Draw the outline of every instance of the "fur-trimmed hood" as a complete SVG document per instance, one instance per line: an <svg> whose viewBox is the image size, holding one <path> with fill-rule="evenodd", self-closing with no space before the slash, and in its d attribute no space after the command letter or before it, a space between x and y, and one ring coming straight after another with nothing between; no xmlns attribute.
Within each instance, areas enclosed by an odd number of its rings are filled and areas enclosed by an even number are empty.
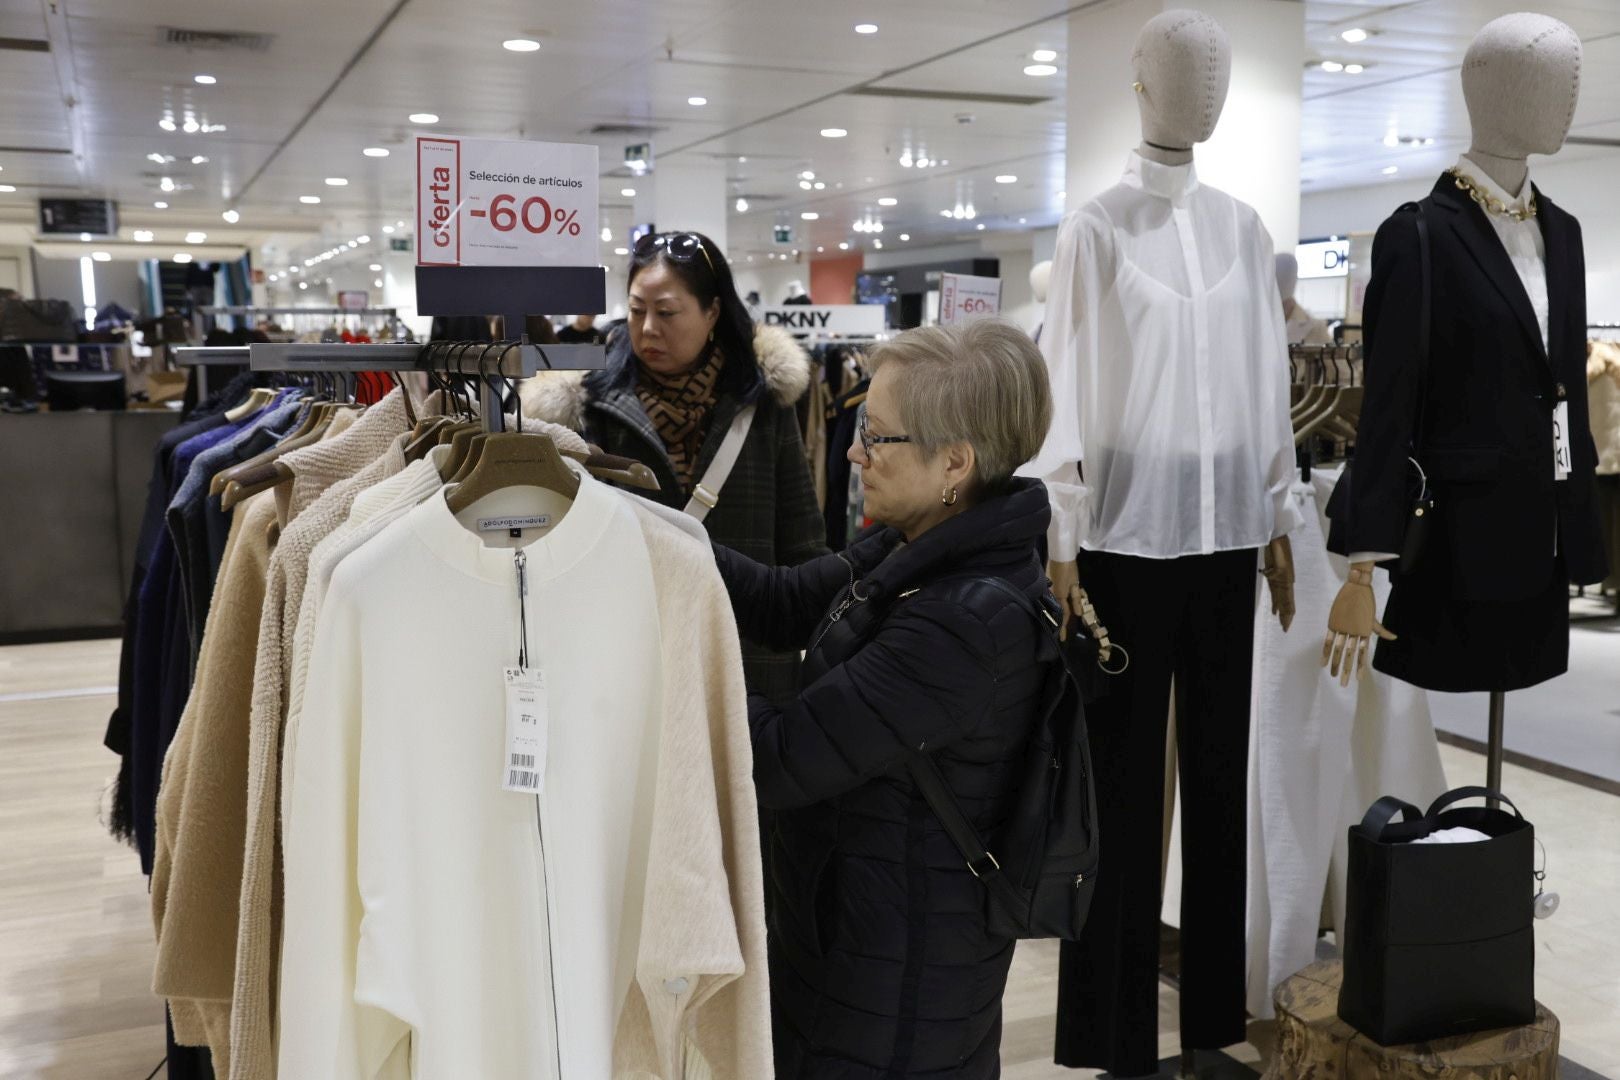
<svg viewBox="0 0 1620 1080"><path fill-rule="evenodd" d="M766 391L780 404L791 407L804 395L810 385L811 365L809 354L791 335L781 328L760 324L755 327L753 344L759 370ZM523 381L520 386L523 413L527 417L563 425L576 431L583 431L589 392L585 382L588 371L545 372ZM617 358L610 347L610 365ZM625 348L623 359L627 359L629 350Z"/></svg>

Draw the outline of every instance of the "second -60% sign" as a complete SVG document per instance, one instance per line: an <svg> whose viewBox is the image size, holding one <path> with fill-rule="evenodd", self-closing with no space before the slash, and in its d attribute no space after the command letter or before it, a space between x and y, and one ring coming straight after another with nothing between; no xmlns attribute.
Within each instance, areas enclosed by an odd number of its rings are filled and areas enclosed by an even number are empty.
<svg viewBox="0 0 1620 1080"><path fill-rule="evenodd" d="M598 266L598 147L587 145L438 137L417 140L417 252L420 265L479 266Z"/></svg>

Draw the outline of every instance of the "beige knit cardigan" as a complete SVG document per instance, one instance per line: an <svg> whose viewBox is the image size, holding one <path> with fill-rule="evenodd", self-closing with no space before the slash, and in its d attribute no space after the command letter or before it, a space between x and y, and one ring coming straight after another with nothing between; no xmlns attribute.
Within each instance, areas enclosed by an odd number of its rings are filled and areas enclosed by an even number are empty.
<svg viewBox="0 0 1620 1080"><path fill-rule="evenodd" d="M292 645L312 551L320 541L343 524L359 492L404 469L403 438L411 426L401 390L397 389L365 411L343 436L296 451L280 459L293 471L290 515L269 562L253 680L247 750L245 843L238 909L234 988L230 1019L230 1080L269 1080L276 1074L273 1029L274 977L280 938L278 793L285 691L292 662Z"/></svg>

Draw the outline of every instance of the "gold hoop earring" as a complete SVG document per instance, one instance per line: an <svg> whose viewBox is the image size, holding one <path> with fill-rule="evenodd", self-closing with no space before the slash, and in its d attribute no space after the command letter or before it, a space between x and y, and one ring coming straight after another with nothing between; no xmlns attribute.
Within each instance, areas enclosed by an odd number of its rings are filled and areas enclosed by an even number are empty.
<svg viewBox="0 0 1620 1080"><path fill-rule="evenodd" d="M1136 81L1131 85L1134 91L1139 94L1144 91L1144 84L1140 81Z"/></svg>
<svg viewBox="0 0 1620 1080"><path fill-rule="evenodd" d="M957 502L959 493L957 487L953 486L943 490L941 501L944 506L954 506Z"/></svg>

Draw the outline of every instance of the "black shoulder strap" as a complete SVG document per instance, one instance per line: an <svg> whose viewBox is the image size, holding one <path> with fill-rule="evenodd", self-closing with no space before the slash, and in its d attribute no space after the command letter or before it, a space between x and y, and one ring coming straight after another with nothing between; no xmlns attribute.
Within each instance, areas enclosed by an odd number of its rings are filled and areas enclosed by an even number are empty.
<svg viewBox="0 0 1620 1080"><path fill-rule="evenodd" d="M1415 206L1420 258L1419 359L1418 399L1411 443L1414 459L1422 449L1426 433L1424 424L1428 387L1431 341L1431 266L1430 239L1425 205L1427 199L1411 204Z"/></svg>
<svg viewBox="0 0 1620 1080"><path fill-rule="evenodd" d="M912 752L906 764L912 779L966 862L969 869L1010 913L1018 913L1023 903L1017 891L1002 873L1000 865L986 847L946 784L936 761L920 749ZM1041 612L1029 597L999 578L986 577L976 579L1005 593L1041 624L1043 619L1051 627L1047 631L1057 646L1057 622L1050 612ZM1056 692L1049 692L1043 708L1043 721L1057 708L1063 697L1062 684L1056 683ZM1074 677L1064 650L1058 646L1057 654L1063 664L1063 679Z"/></svg>

